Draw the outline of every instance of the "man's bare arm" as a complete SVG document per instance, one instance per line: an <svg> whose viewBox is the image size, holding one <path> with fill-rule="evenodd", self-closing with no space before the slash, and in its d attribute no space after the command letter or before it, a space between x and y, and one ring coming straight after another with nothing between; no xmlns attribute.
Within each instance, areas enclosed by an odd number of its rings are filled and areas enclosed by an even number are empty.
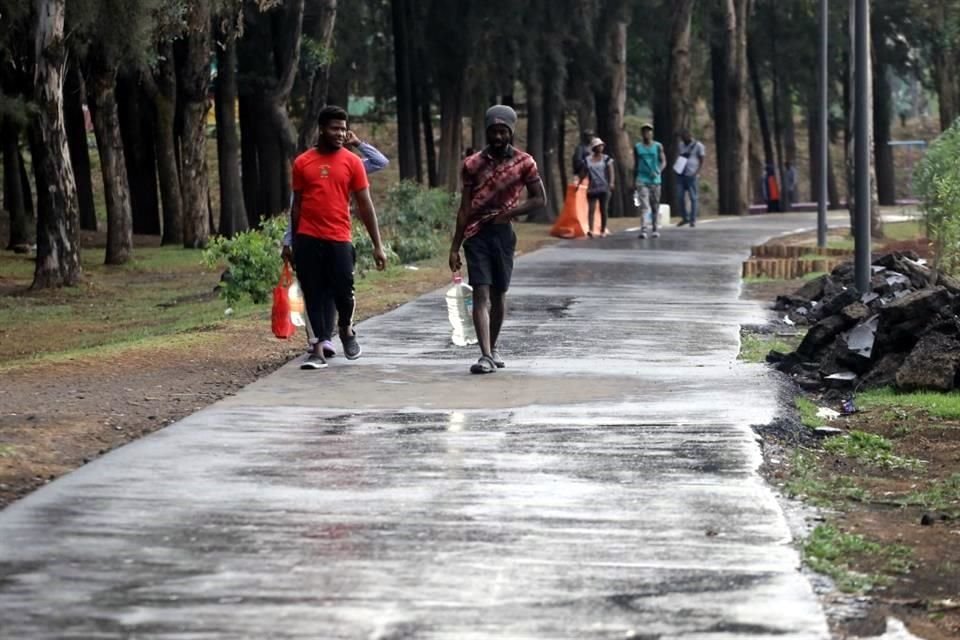
<svg viewBox="0 0 960 640"><path fill-rule="evenodd" d="M542 180L527 185L527 198L525 202L515 208L500 215L497 219L498 222L505 222L530 213L546 206L546 197Z"/></svg>
<svg viewBox="0 0 960 640"><path fill-rule="evenodd" d="M383 250L379 227L375 209L370 196L369 187L355 193L357 208L357 214L363 223L371 239L373 246L374 259L378 269L383 270L386 266L386 257Z"/></svg>
<svg viewBox="0 0 960 640"><path fill-rule="evenodd" d="M295 237L297 233L300 218L302 198L302 193L298 191L293 193L293 198L291 206L291 224L292 236Z"/></svg>

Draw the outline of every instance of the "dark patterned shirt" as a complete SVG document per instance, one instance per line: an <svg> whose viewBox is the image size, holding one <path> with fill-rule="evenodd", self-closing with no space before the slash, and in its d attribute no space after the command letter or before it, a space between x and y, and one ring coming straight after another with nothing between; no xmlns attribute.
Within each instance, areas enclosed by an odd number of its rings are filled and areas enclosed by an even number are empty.
<svg viewBox="0 0 960 640"><path fill-rule="evenodd" d="M494 157L489 148L465 158L462 169L462 183L470 197L470 205L464 237L469 238L476 234L484 224L491 222L496 216L516 207L523 192L528 185L539 183L541 179L536 162L531 155L509 146L504 157Z"/></svg>

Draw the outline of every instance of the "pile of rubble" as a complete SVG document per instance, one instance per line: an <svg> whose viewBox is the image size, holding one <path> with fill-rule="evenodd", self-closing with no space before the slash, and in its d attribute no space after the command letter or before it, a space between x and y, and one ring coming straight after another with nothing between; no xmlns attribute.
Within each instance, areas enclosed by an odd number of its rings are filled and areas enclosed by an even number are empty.
<svg viewBox="0 0 960 640"><path fill-rule="evenodd" d="M785 313L784 322L811 326L796 352L789 354L772 351L766 359L791 376L803 387L809 389L831 388L840 389L894 386L903 390L927 389L948 391L960 386L960 281L932 270L913 252L896 252L879 257L873 263L871 291L861 295L856 291L853 263L844 263L831 273L808 283L794 294L778 297L774 309Z"/></svg>

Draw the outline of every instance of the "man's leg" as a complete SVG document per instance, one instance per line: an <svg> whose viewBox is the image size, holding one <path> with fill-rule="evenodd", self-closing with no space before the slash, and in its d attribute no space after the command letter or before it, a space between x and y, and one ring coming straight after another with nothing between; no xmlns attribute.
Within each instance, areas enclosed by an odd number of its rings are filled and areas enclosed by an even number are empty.
<svg viewBox="0 0 960 640"><path fill-rule="evenodd" d="M690 176L689 179L688 188L690 195L690 216L689 221L691 226L695 225L698 212L698 186L697 182L698 178L695 176Z"/></svg>
<svg viewBox="0 0 960 640"><path fill-rule="evenodd" d="M660 185L650 185L645 187L648 192L648 200L651 213L652 223L652 229L654 233L658 233L658 222L660 198Z"/></svg>
<svg viewBox="0 0 960 640"><path fill-rule="evenodd" d="M687 224L688 218L685 196L686 196L686 176L680 174L677 179L677 196L679 212L681 216L681 224Z"/></svg>
<svg viewBox="0 0 960 640"><path fill-rule="evenodd" d="M474 326L482 356L490 357L492 351L491 342L491 289L490 285L474 285L473 290L473 318ZM499 333L499 325L497 329Z"/></svg>
<svg viewBox="0 0 960 640"><path fill-rule="evenodd" d="M319 342L315 335L321 335L324 330L324 324L323 303L324 299L323 284L323 275L324 247L321 241L305 236L296 236L295 241L295 250L298 257L297 262L297 275L304 298L304 303L308 319L308 337L310 345L311 362L315 365L307 368L321 368L325 366ZM312 335L309 328L313 329Z"/></svg>
<svg viewBox="0 0 960 640"><path fill-rule="evenodd" d="M491 356L497 368L503 368L505 365L497 350L497 344L506 313L506 294L511 282L517 241L512 225L499 225L496 246L497 252L490 291L490 340Z"/></svg>
<svg viewBox="0 0 960 640"><path fill-rule="evenodd" d="M599 206L601 217L601 234L605 234L607 231L607 225L608 217L607 210L610 198L610 193L605 193L600 195L599 200Z"/></svg>
<svg viewBox="0 0 960 640"><path fill-rule="evenodd" d="M339 333L344 350L344 355L351 360L358 358L361 354L360 346L356 340L353 328L353 318L355 309L354 280L355 251L351 243L347 242L330 243L331 251L331 258L328 264L328 269L331 293L337 312Z"/></svg>
<svg viewBox="0 0 960 640"><path fill-rule="evenodd" d="M489 294L490 300L490 314L489 327L490 345L491 353L496 350L497 343L504 320L506 311L506 291L495 289L491 289Z"/></svg>
<svg viewBox="0 0 960 640"><path fill-rule="evenodd" d="M326 357L332 357L337 354L332 342L334 329L337 325L337 308L333 297L329 297L326 301L324 309L324 313L328 332L326 335L318 336Z"/></svg>

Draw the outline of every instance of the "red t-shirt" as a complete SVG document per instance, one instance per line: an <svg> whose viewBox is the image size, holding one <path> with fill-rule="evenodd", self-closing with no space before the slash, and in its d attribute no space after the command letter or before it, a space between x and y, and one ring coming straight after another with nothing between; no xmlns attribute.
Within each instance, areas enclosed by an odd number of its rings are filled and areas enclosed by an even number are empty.
<svg viewBox="0 0 960 640"><path fill-rule="evenodd" d="M342 148L333 153L325 154L314 148L303 153L294 160L292 171L292 190L301 194L300 216L296 233L330 241L347 242L352 240L349 202L351 194L370 187L361 159L346 149Z"/></svg>

